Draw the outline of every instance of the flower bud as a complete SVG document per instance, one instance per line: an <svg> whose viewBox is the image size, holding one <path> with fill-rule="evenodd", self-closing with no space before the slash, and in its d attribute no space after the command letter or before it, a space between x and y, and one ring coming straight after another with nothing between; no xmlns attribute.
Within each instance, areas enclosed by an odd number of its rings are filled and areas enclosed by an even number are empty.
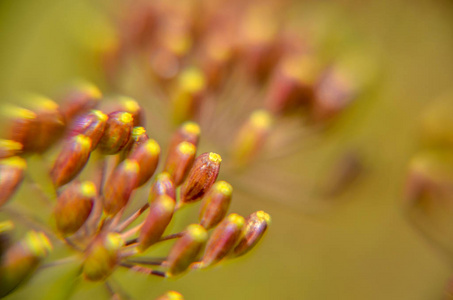
<svg viewBox="0 0 453 300"><path fill-rule="evenodd" d="M41 232L29 231L24 239L8 248L4 254L0 263L0 297L4 297L29 278L36 269L43 258L45 258L52 248L49 239Z"/></svg>
<svg viewBox="0 0 453 300"><path fill-rule="evenodd" d="M220 181L215 183L203 199L203 200L200 210L199 220L201 225L208 230L216 226L225 216L228 210L231 200L232 193L233 189L231 185L224 181Z"/></svg>
<svg viewBox="0 0 453 300"><path fill-rule="evenodd" d="M176 199L175 188L172 180L170 175L165 172L163 172L158 175L157 176L154 183L151 188L149 196L149 203L152 203L157 197L162 195L166 195L172 198L172 199Z"/></svg>
<svg viewBox="0 0 453 300"><path fill-rule="evenodd" d="M160 147L154 139L150 139L144 143L139 146L135 151L130 154L129 159L135 160L138 164L140 166L137 181L136 188L146 183L151 177L154 173L157 167L159 159L160 153Z"/></svg>
<svg viewBox="0 0 453 300"><path fill-rule="evenodd" d="M163 266L168 268L166 275L168 277L176 276L182 273L187 270L190 265L197 260L199 253L206 241L208 236L206 230L201 226L197 224L190 224L186 229L183 234L175 243L171 249L168 256L166 261Z"/></svg>
<svg viewBox="0 0 453 300"><path fill-rule="evenodd" d="M0 263L2 260L3 254L5 253L8 248L10 244L10 231L14 228L14 224L11 221L7 220L8 221L4 221L0 222Z"/></svg>
<svg viewBox="0 0 453 300"><path fill-rule="evenodd" d="M84 82L76 85L64 98L60 110L66 121L69 125L79 115L90 110L95 108L98 104L102 98L102 94L100 90L94 85L89 83Z"/></svg>
<svg viewBox="0 0 453 300"><path fill-rule="evenodd" d="M195 158L196 152L196 147L191 143L183 141L176 148L174 152L169 153L165 164L164 171L171 175L176 186L179 186L184 180L193 164Z"/></svg>
<svg viewBox="0 0 453 300"><path fill-rule="evenodd" d="M188 142L196 146L197 148L198 144L200 135L200 128L198 124L194 122L189 121L182 124L178 129L173 135L171 139L171 141L168 148L168 153L173 153L181 142Z"/></svg>
<svg viewBox="0 0 453 300"><path fill-rule="evenodd" d="M82 270L84 278L90 281L100 281L105 279L113 272L119 261L119 251L124 244L124 241L119 233L109 233L105 235L100 235L95 239L87 250Z"/></svg>
<svg viewBox="0 0 453 300"><path fill-rule="evenodd" d="M0 139L0 159L6 158L17 155L18 154L22 151L23 147L21 143L12 140Z"/></svg>
<svg viewBox="0 0 453 300"><path fill-rule="evenodd" d="M92 182L86 181L81 183L77 182L72 184L59 195L56 206L54 210L54 214L58 231L64 236L72 234L79 230L87 220L92 210L94 203L94 199L97 195L95 186Z"/></svg>
<svg viewBox="0 0 453 300"><path fill-rule="evenodd" d="M245 254L253 248L260 240L266 231L268 226L270 225L271 220L270 216L266 213L262 211L257 211L248 216L245 221L245 225L242 230L241 237L240 235L239 241L233 251L233 256L240 256Z"/></svg>
<svg viewBox="0 0 453 300"><path fill-rule="evenodd" d="M175 291L168 291L163 295L157 298L156 300L184 300L184 297L179 293Z"/></svg>
<svg viewBox="0 0 453 300"><path fill-rule="evenodd" d="M127 159L117 166L108 179L104 187L103 202L104 211L109 215L114 215L127 205L133 190L136 186L137 179L139 172L139 166L136 161Z"/></svg>
<svg viewBox="0 0 453 300"><path fill-rule="evenodd" d="M159 241L165 230L170 222L172 218L175 207L175 200L170 197L166 195L159 195L150 205L149 212L145 220L143 225L140 230L138 241L138 250L141 252L145 251L148 248L155 243Z"/></svg>
<svg viewBox="0 0 453 300"><path fill-rule="evenodd" d="M56 187L59 187L69 182L76 177L86 164L90 156L92 146L90 138L80 134L69 139L64 143L54 163L50 172L51 179Z"/></svg>
<svg viewBox="0 0 453 300"><path fill-rule="evenodd" d="M79 117L75 120L74 124L71 129L70 133L71 137L79 134L82 134L90 138L92 143L92 150L96 149L100 139L103 136L106 125L106 122L108 118L104 113L98 110L92 110L92 111Z"/></svg>
<svg viewBox="0 0 453 300"><path fill-rule="evenodd" d="M234 162L238 165L241 166L248 164L261 150L265 142L271 128L272 122L272 117L266 110L257 110L252 113L247 121L241 128L237 135L233 144L232 154Z"/></svg>
<svg viewBox="0 0 453 300"><path fill-rule="evenodd" d="M128 143L131 135L133 123L133 118L131 114L126 112L114 112L109 114L105 130L103 135L100 140L99 145L99 149L105 154L115 154L122 150Z"/></svg>
<svg viewBox="0 0 453 300"><path fill-rule="evenodd" d="M218 262L228 255L233 248L236 244L241 234L241 231L244 225L244 218L237 214L233 213L229 215L218 225L209 239L200 265L202 267L207 267L212 265Z"/></svg>
<svg viewBox="0 0 453 300"><path fill-rule="evenodd" d="M11 158L1 159L0 162L0 207L4 205L8 201L19 186L23 180L24 176L24 172L26 168L26 161L19 157L9 157Z"/></svg>
<svg viewBox="0 0 453 300"><path fill-rule="evenodd" d="M8 139L22 144L22 150L26 150L30 149L31 145L32 135L32 129L35 125L37 117L36 113L26 109L20 107L14 106L7 106L3 111L4 116L9 119L8 123L12 125L8 125Z"/></svg>
<svg viewBox="0 0 453 300"><path fill-rule="evenodd" d="M119 97L118 106L117 111L122 111L127 112L131 114L133 118L133 126L136 127L138 126L143 127L145 126L145 113L144 111L137 101L129 97L121 96L123 97Z"/></svg>
<svg viewBox="0 0 453 300"><path fill-rule="evenodd" d="M187 203L194 202L202 198L207 191L211 188L218 176L220 167L221 159L220 155L212 152L204 153L197 157L190 171L186 180L181 188L181 203Z"/></svg>
<svg viewBox="0 0 453 300"><path fill-rule="evenodd" d="M122 158L125 159L141 145L145 143L145 142L149 140L149 138L144 127L134 127L132 131L131 137L128 143L124 149L123 148Z"/></svg>

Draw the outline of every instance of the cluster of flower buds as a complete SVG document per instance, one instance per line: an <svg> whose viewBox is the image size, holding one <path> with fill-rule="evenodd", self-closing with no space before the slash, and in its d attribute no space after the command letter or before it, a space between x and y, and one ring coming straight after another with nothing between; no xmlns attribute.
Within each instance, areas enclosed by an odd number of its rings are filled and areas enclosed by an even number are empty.
<svg viewBox="0 0 453 300"><path fill-rule="evenodd" d="M137 272L164 277L178 276L191 269L203 268L245 254L261 239L270 221L269 215L261 211L255 212L246 218L234 213L227 215L232 196L233 187L225 181L217 181L222 159L218 153L208 152L197 155L201 127L191 120L180 125L171 138L165 160L160 169L161 148L158 142L148 136L144 125L144 112L133 99L122 99L118 105L111 105L114 111L100 110L98 97L93 97L92 87L90 94L81 90L71 93L60 107L53 101L46 104L54 113L58 112L63 123L45 123L50 119L41 117L42 112L49 116L49 111L42 109L24 114L21 119L16 115L12 130L20 131L21 135L12 136L0 144L3 156L0 160L0 204L2 208L14 207L15 201L6 203L21 184L38 185L31 177L29 182L22 182L27 172L26 153L42 153L46 147L37 147L34 138L51 143L58 142L48 174L55 196L53 200L41 189L42 195L53 209L52 223L43 225L56 229L53 233L56 244L63 244L80 254L80 275L87 281L107 281L116 268L121 267ZM0 291L2 296L11 292L31 275L51 248L49 240L43 233L31 231L23 241L10 245L8 234L10 222L0 223L1 258L0 263ZM189 225L181 232L168 234L167 229L180 208L201 201L199 223ZM176 240L165 258L143 256L156 244L169 240ZM136 190L148 186L149 192L148 201L132 204ZM50 135L42 133L57 125L64 125L64 132L57 134L61 139L55 141L57 129ZM158 299L182 299L181 295L175 292L169 292ZM38 126L32 122L44 123ZM139 208L131 212L138 204Z"/></svg>

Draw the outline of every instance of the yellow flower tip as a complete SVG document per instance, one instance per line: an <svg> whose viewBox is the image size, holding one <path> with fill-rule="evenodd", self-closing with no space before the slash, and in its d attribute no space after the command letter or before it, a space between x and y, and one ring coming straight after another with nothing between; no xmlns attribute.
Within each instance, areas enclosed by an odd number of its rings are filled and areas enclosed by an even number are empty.
<svg viewBox="0 0 453 300"><path fill-rule="evenodd" d="M124 170L130 172L134 172L138 173L139 169L139 167L138 163L134 160L130 159L127 159L123 162L124 166Z"/></svg>
<svg viewBox="0 0 453 300"><path fill-rule="evenodd" d="M23 119L27 119L31 120L36 118L38 116L32 111L21 107L15 106L5 106L2 110L3 114L8 117L15 118Z"/></svg>
<svg viewBox="0 0 453 300"><path fill-rule="evenodd" d="M253 126L259 128L267 129L270 128L273 122L273 119L271 115L268 111L264 110L257 110L252 113L250 117L250 121Z"/></svg>
<svg viewBox="0 0 453 300"><path fill-rule="evenodd" d="M179 293L175 291L170 291L165 294L165 296L166 296L168 300L183 300L183 296Z"/></svg>
<svg viewBox="0 0 453 300"><path fill-rule="evenodd" d="M263 219L269 226L271 223L271 219L270 215L263 211L258 211L257 213L256 211L256 216L261 219Z"/></svg>
<svg viewBox="0 0 453 300"><path fill-rule="evenodd" d="M99 110L92 110L92 113L95 114L98 118L100 120L104 122L107 121L108 117L106 114Z"/></svg>
<svg viewBox="0 0 453 300"><path fill-rule="evenodd" d="M166 211L170 212L174 210L175 206L174 200L170 197L167 195L161 195L160 198L159 202L162 208Z"/></svg>
<svg viewBox="0 0 453 300"><path fill-rule="evenodd" d="M107 250L112 251L116 251L120 249L120 248L124 246L125 242L124 240L119 233L116 233L112 232L107 234L105 240L105 244L104 244Z"/></svg>
<svg viewBox="0 0 453 300"><path fill-rule="evenodd" d="M127 112L123 112L120 116L119 119L122 123L127 124L127 123L131 123L133 122L133 118L132 114Z"/></svg>
<svg viewBox="0 0 453 300"><path fill-rule="evenodd" d="M56 102L47 97L41 95L31 94L25 94L25 102L26 100L30 104L32 108L40 109L48 111L54 111L58 110L59 106Z"/></svg>
<svg viewBox="0 0 453 300"><path fill-rule="evenodd" d="M86 149L91 149L92 142L90 138L82 134L80 134L75 137L75 141L76 143L82 145L80 146Z"/></svg>
<svg viewBox="0 0 453 300"><path fill-rule="evenodd" d="M197 135L199 135L201 131L199 125L197 123L189 121L190 122L185 122L182 126L184 132L185 130L185 132Z"/></svg>
<svg viewBox="0 0 453 300"><path fill-rule="evenodd" d="M27 165L26 161L23 158L16 156L12 157L11 157L0 160L0 165L4 165L14 167L21 169L25 169Z"/></svg>
<svg viewBox="0 0 453 300"><path fill-rule="evenodd" d="M227 196L231 196L233 191L233 187L228 183L225 181L219 181L212 187L222 194Z"/></svg>
<svg viewBox="0 0 453 300"><path fill-rule="evenodd" d="M189 91L190 92L196 92L200 91L204 88L206 83L205 80L204 74L198 69L194 68L191 68L186 70L181 74L180 83L181 87L185 90Z"/></svg>
<svg viewBox="0 0 453 300"><path fill-rule="evenodd" d="M186 141L179 143L177 147L177 148L179 152L185 155L194 155L196 151L196 147L193 144Z"/></svg>
<svg viewBox="0 0 453 300"><path fill-rule="evenodd" d="M202 243L206 241L208 237L208 235L205 229L205 228L198 224L192 224L187 227L187 233L196 241L200 243Z"/></svg>
<svg viewBox="0 0 453 300"><path fill-rule="evenodd" d="M230 222L234 224L239 228L240 228L244 225L245 221L244 217L241 216L235 213L231 213L233 214L228 215L227 220L228 218L228 222Z"/></svg>
<svg viewBox="0 0 453 300"><path fill-rule="evenodd" d="M161 150L159 144L153 139L151 139L147 141L145 145L147 152L154 156L159 155Z"/></svg>
<svg viewBox="0 0 453 300"><path fill-rule="evenodd" d="M89 198L95 197L97 193L96 187L94 183L89 181L84 181L81 185L82 196Z"/></svg>
<svg viewBox="0 0 453 300"><path fill-rule="evenodd" d="M79 81L76 85L76 88L84 92L90 96L91 98L99 100L102 98L102 93L99 89L98 87L91 83L84 81L80 82Z"/></svg>
<svg viewBox="0 0 453 300"><path fill-rule="evenodd" d="M138 126L136 127L134 127L132 131L132 135L135 136L139 136L145 133L146 133L146 129L144 127Z"/></svg>
<svg viewBox="0 0 453 300"><path fill-rule="evenodd" d="M166 180L170 180L171 178L170 174L167 172L160 172L162 173L158 174L156 180L161 181Z"/></svg>
<svg viewBox="0 0 453 300"><path fill-rule="evenodd" d="M123 106L128 112L135 113L139 111L140 109L140 107L137 101L129 97L121 97L120 101Z"/></svg>
<svg viewBox="0 0 453 300"><path fill-rule="evenodd" d="M4 139L0 139L0 148L6 149L14 151L17 151L22 150L23 146L21 143L11 140Z"/></svg>
<svg viewBox="0 0 453 300"><path fill-rule="evenodd" d="M215 163L219 163L223 160L222 159L220 155L213 152L210 152L208 157L211 162Z"/></svg>
<svg viewBox="0 0 453 300"><path fill-rule="evenodd" d="M0 233L1 233L12 230L14 227L14 225L12 221L8 220L6 221L0 222Z"/></svg>
<svg viewBox="0 0 453 300"><path fill-rule="evenodd" d="M52 250L52 246L47 236L42 232L31 231L30 230L25 237L24 241L26 245L30 250L33 254L39 257L44 257Z"/></svg>

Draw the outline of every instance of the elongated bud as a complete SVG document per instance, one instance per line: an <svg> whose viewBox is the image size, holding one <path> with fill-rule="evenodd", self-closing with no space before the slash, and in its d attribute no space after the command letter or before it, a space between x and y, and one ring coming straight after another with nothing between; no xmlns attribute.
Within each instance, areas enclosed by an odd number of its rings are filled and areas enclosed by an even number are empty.
<svg viewBox="0 0 453 300"><path fill-rule="evenodd" d="M189 68L182 72L178 81L172 101L172 105L173 119L176 125L193 118L198 112L201 101L206 89L206 84L204 74L200 70L193 68Z"/></svg>
<svg viewBox="0 0 453 300"><path fill-rule="evenodd" d="M133 124L133 118L131 114L126 112L114 112L109 114L104 134L101 138L99 144L99 149L105 154L115 154L122 150L128 143L131 135Z"/></svg>
<svg viewBox="0 0 453 300"><path fill-rule="evenodd" d="M109 233L107 234L98 236L87 250L82 271L84 278L90 281L100 281L105 279L113 272L119 261L119 251L124 244L124 241L119 233Z"/></svg>
<svg viewBox="0 0 453 300"><path fill-rule="evenodd" d="M135 151L130 154L129 158L136 161L140 167L137 179L137 183L136 188L146 183L151 177L154 173L157 167L160 155L160 147L156 141L151 139L138 147Z"/></svg>
<svg viewBox="0 0 453 300"><path fill-rule="evenodd" d="M103 195L104 195L103 200L104 211L109 215L114 215L127 205L133 190L136 186L137 179L139 172L139 166L136 161L127 159L116 167L106 182Z"/></svg>
<svg viewBox="0 0 453 300"><path fill-rule="evenodd" d="M0 207L4 205L11 197L17 189L22 182L24 177L24 172L26 168L26 161L19 157L9 157L11 158L1 159L0 162Z"/></svg>
<svg viewBox="0 0 453 300"><path fill-rule="evenodd" d="M229 215L218 225L209 239L201 262L199 267L207 267L212 265L218 262L228 255L232 251L238 240L240 236L242 229L244 225L244 218L237 214L233 213Z"/></svg>
<svg viewBox="0 0 453 300"><path fill-rule="evenodd" d="M232 154L234 162L238 165L241 166L245 165L251 162L261 150L265 142L271 128L272 122L272 117L266 110L257 110L251 114L249 118L241 128L237 135L233 144Z"/></svg>
<svg viewBox="0 0 453 300"><path fill-rule="evenodd" d="M176 199L175 188L171 177L168 173L164 172L157 175L157 176L154 183L151 188L149 196L149 203L152 203L157 197L162 195L166 195L172 198L172 199Z"/></svg>
<svg viewBox="0 0 453 300"><path fill-rule="evenodd" d="M27 150L31 148L32 132L34 126L36 121L37 117L36 113L26 109L20 107L14 106L6 106L3 111L4 116L9 119L8 133L8 139L22 144L22 150Z"/></svg>
<svg viewBox="0 0 453 300"><path fill-rule="evenodd" d="M179 293L175 291L169 291L164 294L156 299L157 300L184 300L184 297Z"/></svg>
<svg viewBox="0 0 453 300"><path fill-rule="evenodd" d="M144 111L137 101L129 97L121 96L119 99L118 107L117 111L123 111L127 112L131 114L133 118L133 126L139 126L144 127L145 125L145 113Z"/></svg>
<svg viewBox="0 0 453 300"><path fill-rule="evenodd" d="M72 90L68 92L64 99L62 104L60 110L68 124L75 120L77 116L82 114L90 110L95 108L99 103L102 97L101 91L94 85L86 82L83 82L76 85Z"/></svg>
<svg viewBox="0 0 453 300"><path fill-rule="evenodd" d="M165 172L169 173L172 177L175 185L178 186L183 182L194 162L195 157L196 153L196 147L192 143L186 142L181 142L176 148L174 152L169 153L164 169Z"/></svg>
<svg viewBox="0 0 453 300"><path fill-rule="evenodd" d="M41 232L29 231L24 239L10 247L4 254L0 264L0 297L4 297L28 279L36 269L43 258L45 258L52 248L49 239Z"/></svg>
<svg viewBox="0 0 453 300"><path fill-rule="evenodd" d="M233 256L240 256L245 254L253 248L260 240L263 236L271 222L271 219L269 215L263 211L258 211L253 213L246 218L245 222L239 241L233 251Z"/></svg>
<svg viewBox="0 0 453 300"><path fill-rule="evenodd" d="M91 139L83 135L78 135L67 140L60 151L54 163L50 172L50 175L55 186L59 187L69 182L76 177L86 164L90 156L91 150Z"/></svg>
<svg viewBox="0 0 453 300"><path fill-rule="evenodd" d="M6 158L17 155L18 154L22 151L23 147L21 143L12 140L0 139L0 159Z"/></svg>
<svg viewBox="0 0 453 300"><path fill-rule="evenodd" d="M149 140L149 138L144 127L134 127L132 131L131 137L128 143L124 149L123 148L122 158L125 159L141 145L145 143Z"/></svg>
<svg viewBox="0 0 453 300"><path fill-rule="evenodd" d="M233 188L230 184L224 181L220 181L215 183L203 199L202 205L201 205L199 218L200 220L200 225L207 229L210 229L216 226L225 216L228 210L231 200Z"/></svg>
<svg viewBox="0 0 453 300"><path fill-rule="evenodd" d="M142 227L141 228L138 240L139 245L137 249L141 252L145 251L148 248L155 243L158 242L170 222L172 218L175 207L175 200L170 197L166 195L161 195L155 199L155 201L150 204L149 212Z"/></svg>
<svg viewBox="0 0 453 300"><path fill-rule="evenodd" d="M218 154L211 152L207 153L204 153L197 157L192 167L186 180L182 186L181 191L181 203L187 203L194 202L201 199L204 195L211 187L214 183L219 173L220 165L222 159Z"/></svg>
<svg viewBox="0 0 453 300"><path fill-rule="evenodd" d="M92 111L77 118L74 123L71 129L70 134L72 136L82 134L90 138L92 143L92 150L96 149L101 137L103 136L106 125L106 122L108 118L104 113L98 110L92 110Z"/></svg>
<svg viewBox="0 0 453 300"><path fill-rule="evenodd" d="M190 264L196 261L201 250L206 241L208 236L206 230L201 226L197 224L192 224L187 227L182 236L175 243L171 249L167 258L167 260L163 265L168 268L166 275L168 277L176 276L181 274L189 268Z"/></svg>
<svg viewBox="0 0 453 300"><path fill-rule="evenodd" d="M173 135L168 149L168 153L173 153L181 142L188 142L196 146L197 148L198 144L201 130L197 123L189 121L182 124L178 129Z"/></svg>
<svg viewBox="0 0 453 300"><path fill-rule="evenodd" d="M87 220L92 210L94 203L94 199L97 195L95 186L92 182L87 181L80 183L76 182L72 184L59 195L56 206L54 210L54 214L58 231L64 236L72 234L79 230Z"/></svg>

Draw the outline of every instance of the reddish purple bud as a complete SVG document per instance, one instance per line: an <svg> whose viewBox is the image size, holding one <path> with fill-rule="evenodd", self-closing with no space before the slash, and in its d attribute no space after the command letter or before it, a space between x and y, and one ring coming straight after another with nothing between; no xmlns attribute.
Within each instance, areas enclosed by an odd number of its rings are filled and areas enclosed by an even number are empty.
<svg viewBox="0 0 453 300"><path fill-rule="evenodd" d="M127 112L131 114L133 118L133 126L137 127L138 126L144 127L145 125L145 113L141 106L138 103L138 102L131 98L122 96L124 97L119 97L119 101L117 111L123 111Z"/></svg>
<svg viewBox="0 0 453 300"><path fill-rule="evenodd" d="M23 147L21 143L12 140L0 139L0 159L11 157L16 155L22 152Z"/></svg>
<svg viewBox="0 0 453 300"><path fill-rule="evenodd" d="M171 139L171 141L168 148L168 153L173 153L181 142L188 142L196 146L197 148L198 144L200 135L200 128L198 124L194 122L184 122L173 135Z"/></svg>
<svg viewBox="0 0 453 300"><path fill-rule="evenodd" d="M131 136L133 125L133 118L131 114L126 112L114 112L109 114L105 130L103 135L100 140L99 145L99 149L105 154L116 154L124 148L128 143Z"/></svg>
<svg viewBox="0 0 453 300"><path fill-rule="evenodd" d="M266 231L268 226L270 225L271 219L269 215L263 211L257 211L248 216L245 221L245 225L242 230L241 237L240 235L239 241L233 251L233 256L240 256L245 254L253 248L260 240Z"/></svg>
<svg viewBox="0 0 453 300"><path fill-rule="evenodd" d="M136 161L127 159L117 166L105 183L103 195L103 201L104 211L109 215L116 215L120 210L126 206L135 187L136 187L137 177L139 173L139 166Z"/></svg>
<svg viewBox="0 0 453 300"><path fill-rule="evenodd" d="M166 195L161 195L154 200L150 205L149 212L145 220L143 225L140 230L138 241L138 250L141 252L145 251L148 248L155 243L159 241L165 230L170 222L172 218L175 207L175 200L170 197Z"/></svg>
<svg viewBox="0 0 453 300"><path fill-rule="evenodd" d="M228 183L224 181L219 181L214 184L207 194L203 198L199 217L200 221L200 225L207 229L210 229L216 226L225 216L228 210L231 200L233 190L232 186Z"/></svg>
<svg viewBox="0 0 453 300"><path fill-rule="evenodd" d="M51 179L56 187L59 187L69 182L76 177L86 164L90 156L91 150L91 140L87 137L83 135L77 135L65 141L54 163L50 172Z"/></svg>
<svg viewBox="0 0 453 300"><path fill-rule="evenodd" d="M163 295L157 298L156 300L184 300L184 297L179 293L175 291L168 291Z"/></svg>
<svg viewBox="0 0 453 300"><path fill-rule="evenodd" d="M9 157L11 158L1 159L0 162L0 207L4 205L11 197L17 189L23 180L24 176L24 172L26 168L26 161L19 157Z"/></svg>
<svg viewBox="0 0 453 300"><path fill-rule="evenodd" d="M72 89L64 98L60 110L65 119L67 124L71 124L75 120L77 116L82 114L96 107L102 98L102 94L99 89L95 86L91 84L87 83L80 83Z"/></svg>
<svg viewBox="0 0 453 300"><path fill-rule="evenodd" d="M92 182L86 181L81 183L77 182L72 184L59 195L56 206L54 210L54 215L56 222L56 226L59 232L64 236L70 235L76 232L81 228L88 218L92 210L94 203L94 199L97 195L95 186Z"/></svg>
<svg viewBox="0 0 453 300"><path fill-rule="evenodd" d="M237 214L233 213L229 215L217 226L212 235L209 239L201 262L199 267L207 267L212 265L218 262L228 255L236 244L241 234L241 231L244 225L244 218Z"/></svg>
<svg viewBox="0 0 453 300"><path fill-rule="evenodd" d="M181 204L187 203L194 202L201 199L204 195L211 187L214 183L219 173L220 165L222 159L218 154L211 152L207 153L204 153L197 157L188 175L186 180L181 188Z"/></svg>
<svg viewBox="0 0 453 300"><path fill-rule="evenodd" d="M137 179L137 183L136 188L146 183L151 177L154 173L157 167L159 159L160 153L160 147L156 141L151 139L138 147L135 151L130 154L129 159L135 160L138 164L140 168Z"/></svg>
<svg viewBox="0 0 453 300"><path fill-rule="evenodd" d="M179 186L184 180L193 164L195 158L196 152L196 147L191 143L184 141L178 145L174 151L169 153L165 164L164 171L171 175L173 179L175 186Z"/></svg>
<svg viewBox="0 0 453 300"><path fill-rule="evenodd" d="M149 201L147 202L151 203L158 197L162 195L166 195L172 198L172 199L176 199L175 188L175 187L172 180L170 175L168 173L164 172L157 175L157 176L154 183L151 188L149 196Z"/></svg>
<svg viewBox="0 0 453 300"><path fill-rule="evenodd" d="M92 110L92 111L77 118L72 127L70 131L70 135L73 136L80 134L82 134L90 138L92 142L92 150L96 149L100 139L103 136L106 125L106 122L108 118L104 113L98 110Z"/></svg>
<svg viewBox="0 0 453 300"><path fill-rule="evenodd" d="M19 107L15 106L11 106L6 108L4 112L5 116L9 119L8 134L8 139L22 144L22 149L27 150L31 148L31 134L36 121L37 117L36 113L26 109Z"/></svg>
<svg viewBox="0 0 453 300"><path fill-rule="evenodd" d="M166 275L167 277L171 277L179 275L186 271L192 263L196 261L201 250L206 241L208 236L206 230L201 226L197 224L192 224L187 227L183 234L175 243L171 249L167 258L163 266L168 268Z"/></svg>
<svg viewBox="0 0 453 300"><path fill-rule="evenodd" d="M131 137L128 143L123 150L123 151L121 155L122 159L125 159L141 145L145 143L145 142L149 140L149 138L144 127L134 127L132 131Z"/></svg>

